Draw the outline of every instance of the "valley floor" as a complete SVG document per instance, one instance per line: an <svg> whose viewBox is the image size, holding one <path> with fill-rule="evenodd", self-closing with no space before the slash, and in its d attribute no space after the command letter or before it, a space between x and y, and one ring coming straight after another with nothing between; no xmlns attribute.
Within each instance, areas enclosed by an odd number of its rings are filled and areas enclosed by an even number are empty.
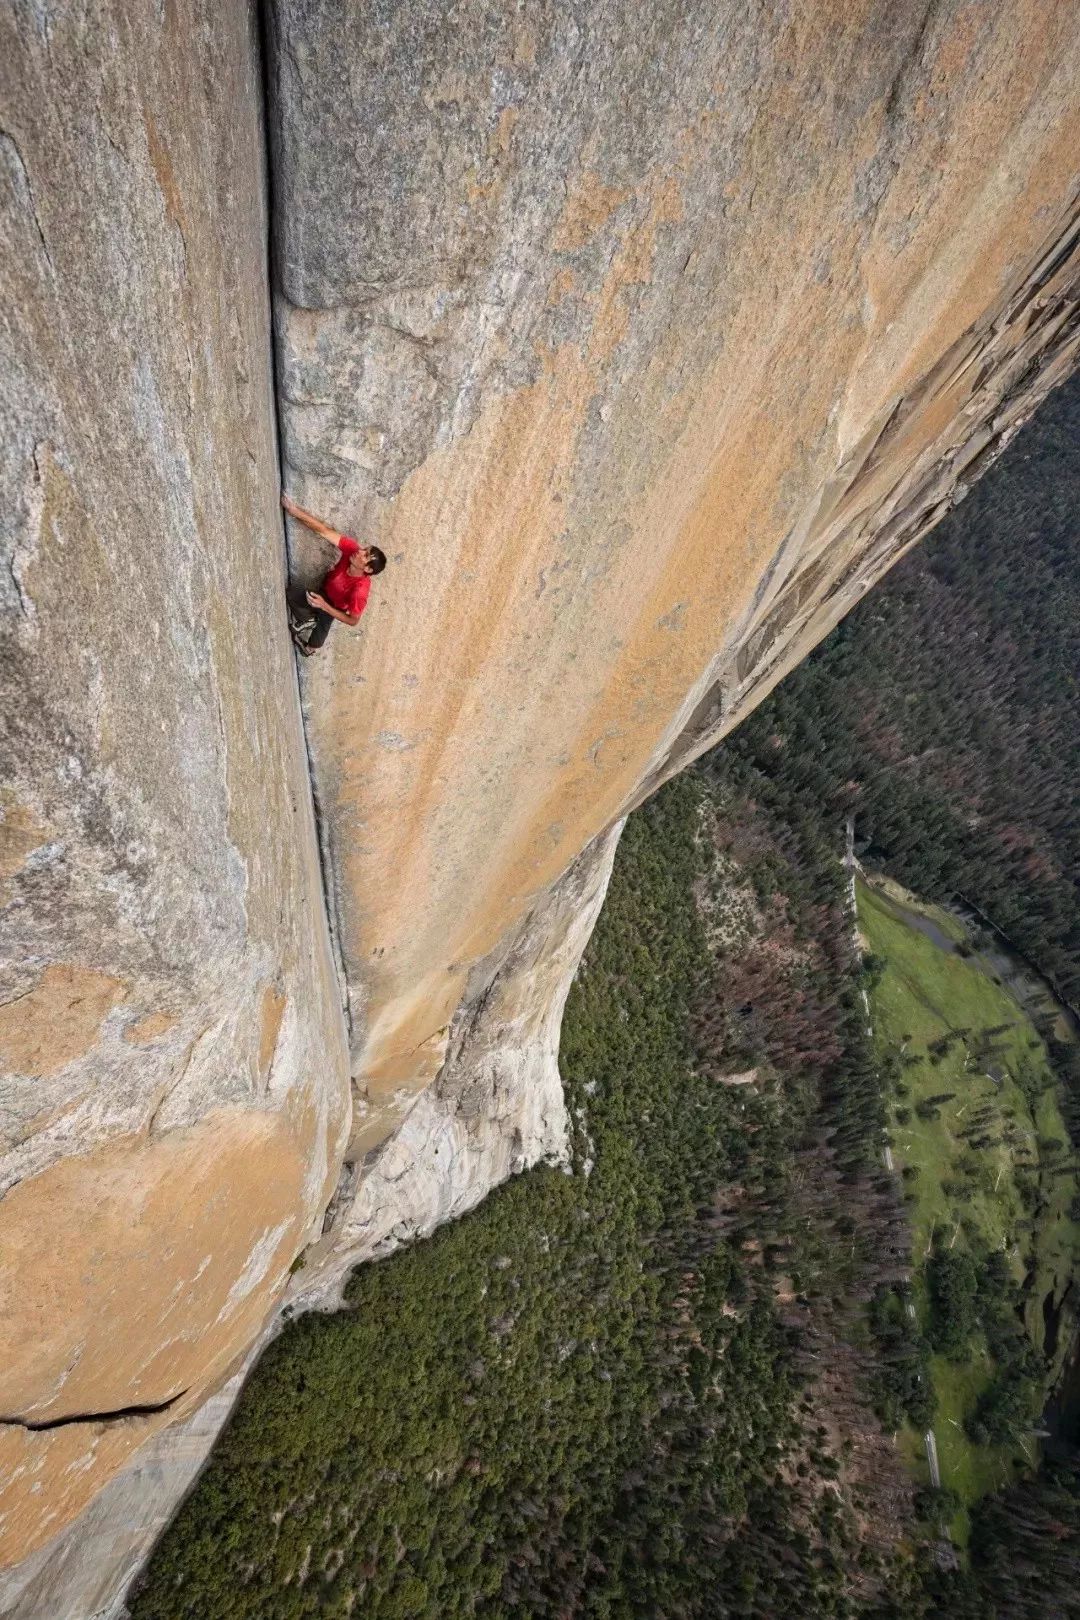
<svg viewBox="0 0 1080 1620"><path fill-rule="evenodd" d="M1080 1250L1077 1174L1060 1105L1059 1087L1040 1032L955 917L881 878L858 884L859 929L880 970L870 992L878 1057L896 1077L889 1135L893 1158L907 1190L918 1318L931 1343L946 1338L947 1350L935 1348L928 1371L935 1399L934 1425L942 1484L958 1498L952 1534L966 1545L969 1508L985 1493L1002 1488L1037 1463L1039 1416L1071 1341L1074 1319L1066 1299ZM963 1331L950 1335L936 1323L935 1255L972 1259L972 1306ZM1022 1375L1009 1369L1023 1347L1010 1332L1003 1340L995 1318L1002 1309L1012 1314L1034 1358ZM922 1434L910 1429L901 1438L917 1477L927 1478ZM978 1270L991 1254L1003 1258L988 1300L977 1299Z"/></svg>

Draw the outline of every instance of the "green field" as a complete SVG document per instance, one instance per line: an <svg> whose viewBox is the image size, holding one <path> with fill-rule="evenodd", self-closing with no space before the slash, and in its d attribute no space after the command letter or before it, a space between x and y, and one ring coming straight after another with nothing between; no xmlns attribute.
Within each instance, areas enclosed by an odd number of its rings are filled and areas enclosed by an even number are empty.
<svg viewBox="0 0 1080 1620"><path fill-rule="evenodd" d="M1045 1047L1027 1014L975 956L962 956L948 945L965 939L961 924L937 908L922 905L892 885L858 884L858 923L868 951L885 966L870 996L879 1059L897 1070L896 1092L890 1112L890 1141L898 1173L911 1166L917 1173L905 1182L911 1220L917 1308L925 1325L929 1308L924 1269L933 1245L978 1256L998 1250L1016 1284L1022 1285L1024 1330L1040 1354L1045 1351L1044 1301L1057 1308L1073 1269L1080 1232L1070 1216L1077 1181ZM965 1507L1036 1459L1037 1441L1019 1434L1010 1444L974 1444L963 1428L996 1372L982 1332L975 1330L961 1359L933 1355L930 1368L938 1407L934 1422L943 1484L957 1491ZM900 1439L905 1453L925 1476L921 1437L911 1434ZM966 1510L953 1526L960 1542L966 1538ZM1061 1332L1052 1362L1059 1361L1067 1334ZM944 1037L951 1039L947 1051L931 1050ZM940 944L919 929L938 930Z"/></svg>

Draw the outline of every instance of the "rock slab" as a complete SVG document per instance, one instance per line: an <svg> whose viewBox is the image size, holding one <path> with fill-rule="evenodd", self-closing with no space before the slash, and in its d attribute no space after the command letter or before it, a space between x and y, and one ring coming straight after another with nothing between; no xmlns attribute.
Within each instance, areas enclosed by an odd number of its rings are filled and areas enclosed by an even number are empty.
<svg viewBox="0 0 1080 1620"><path fill-rule="evenodd" d="M24 1559L58 1532L140 1446L196 1409L248 1353L322 1214L338 1174L350 1106L340 993L327 933L297 693L283 613L284 566L271 377L258 41L249 11L182 0L161 9L97 0L85 7L6 7L0 15L0 201L4 319L0 326L0 616L4 774L0 803L0 1567ZM60 1612L46 1593L37 1612Z"/></svg>
<svg viewBox="0 0 1080 1620"><path fill-rule="evenodd" d="M355 1107L350 1157L357 1165L397 1127L452 1053L452 1030L484 1004L485 975L580 852L671 772L722 735L962 493L1077 354L1077 153L1080 149L1080 4L878 0L793 6L670 0L632 9L614 0L544 4L414 0L359 10L341 0L273 0L269 50L279 405L289 486L305 507L381 546L390 558L358 635L335 631L325 655L305 668L305 698L334 915L347 978ZM298 528L292 536L293 577L314 583L326 559Z"/></svg>
<svg viewBox="0 0 1080 1620"><path fill-rule="evenodd" d="M1077 355L1080 3L869 0L790 7L705 0L398 3L268 0L264 43L252 7L178 0L158 9L91 0L84 8L12 5L0 17L3 416L0 449L5 778L0 790L0 1133L0 1561L0 1612L72 1620L117 1608L119 1588L191 1474L302 1250L287 1296L295 1306L333 1303L346 1267L461 1212L515 1167L561 1153L566 1131L554 1060L562 1000L600 897L620 818L658 784L724 733L969 486ZM358 637L339 630L302 676L318 828L285 625L265 245L272 226L277 413L291 493L391 556ZM314 584L327 560L299 530L290 536L293 584ZM263 136L272 150L274 210L266 216ZM271 93L262 121L260 43Z"/></svg>

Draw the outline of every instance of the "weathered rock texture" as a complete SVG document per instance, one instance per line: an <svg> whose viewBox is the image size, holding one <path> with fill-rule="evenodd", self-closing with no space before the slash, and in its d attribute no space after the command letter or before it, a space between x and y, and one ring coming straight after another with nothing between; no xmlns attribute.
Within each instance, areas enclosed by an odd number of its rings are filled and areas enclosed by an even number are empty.
<svg viewBox="0 0 1080 1620"><path fill-rule="evenodd" d="M415 1103L400 1129L361 1166L347 1168L327 1217L325 1238L306 1253L305 1273L295 1281L289 1297L295 1307L335 1305L349 1267L388 1253L473 1208L494 1185L539 1162L566 1163L569 1156L569 1126L558 1068L559 1035L564 1002L605 896L622 822L597 839L539 902L499 964L484 963L478 975L485 988L481 995L467 999L452 1028L447 1059L437 1080Z"/></svg>
<svg viewBox="0 0 1080 1620"><path fill-rule="evenodd" d="M69 1529L20 1561L16 1568L0 1573L0 1613L8 1620L119 1620L126 1612L124 1600L127 1587L144 1564L148 1551L200 1470L238 1394L251 1358L190 1415L153 1434L142 1446L133 1462L110 1479Z"/></svg>
<svg viewBox="0 0 1080 1620"><path fill-rule="evenodd" d="M563 997L600 898L620 817L665 777L721 735L962 492L1077 354L1080 0L823 0L819 3L422 0L272 0L268 7L278 414L292 493L392 557L358 637L339 630L302 676L327 891L324 899L281 595L284 584L270 387L258 49L250 13L214 0L176 0L160 9L94 0L87 7L10 6L0 17L4 417L0 439L7 748L0 839L7 974L0 992L0 1122L8 1149L0 1189L0 1554L0 1613L80 1620L117 1588L209 1444L233 1376L305 1248L292 1303L333 1303L345 1267L470 1206L497 1179L565 1143L554 1056ZM299 529L292 536L294 582L314 582L327 559ZM141 1444L145 1448L65 1532L63 1528Z"/></svg>
<svg viewBox="0 0 1080 1620"><path fill-rule="evenodd" d="M444 1064L453 1028L507 1018L484 1003L485 972L578 852L663 777L722 734L956 498L1076 354L1080 7L881 0L790 6L663 0L644 9L601 0L581 4L403 3L380 8L275 0L272 69L279 403L289 480L302 503L380 544L392 559L358 637L335 631L327 657L304 671L309 730L352 1018L355 1159L387 1137ZM308 583L323 559L297 529L293 572Z"/></svg>
<svg viewBox="0 0 1080 1620"><path fill-rule="evenodd" d="M4 951L0 1004L0 1566L27 1556L84 1505L137 1447L198 1406L246 1354L323 1212L340 1165L349 1099L340 997L328 944L295 682L281 608L285 580L272 401L257 41L243 8L180 2L162 10L112 1L83 7L7 7L0 13L2 265L0 487L4 769L0 798L0 892Z"/></svg>

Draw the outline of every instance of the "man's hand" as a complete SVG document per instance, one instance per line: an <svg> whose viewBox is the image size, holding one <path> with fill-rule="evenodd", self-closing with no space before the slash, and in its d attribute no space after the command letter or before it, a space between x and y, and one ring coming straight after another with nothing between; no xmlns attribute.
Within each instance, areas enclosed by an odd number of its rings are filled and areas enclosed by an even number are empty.
<svg viewBox="0 0 1080 1620"><path fill-rule="evenodd" d="M350 628L354 628L359 622L359 614L346 614L334 606L322 595L316 591L307 591L305 595L308 602L312 607L325 613Z"/></svg>
<svg viewBox="0 0 1080 1620"><path fill-rule="evenodd" d="M291 499L286 493L281 493L281 505L291 516L325 541L338 547L342 537L339 532L323 522Z"/></svg>

